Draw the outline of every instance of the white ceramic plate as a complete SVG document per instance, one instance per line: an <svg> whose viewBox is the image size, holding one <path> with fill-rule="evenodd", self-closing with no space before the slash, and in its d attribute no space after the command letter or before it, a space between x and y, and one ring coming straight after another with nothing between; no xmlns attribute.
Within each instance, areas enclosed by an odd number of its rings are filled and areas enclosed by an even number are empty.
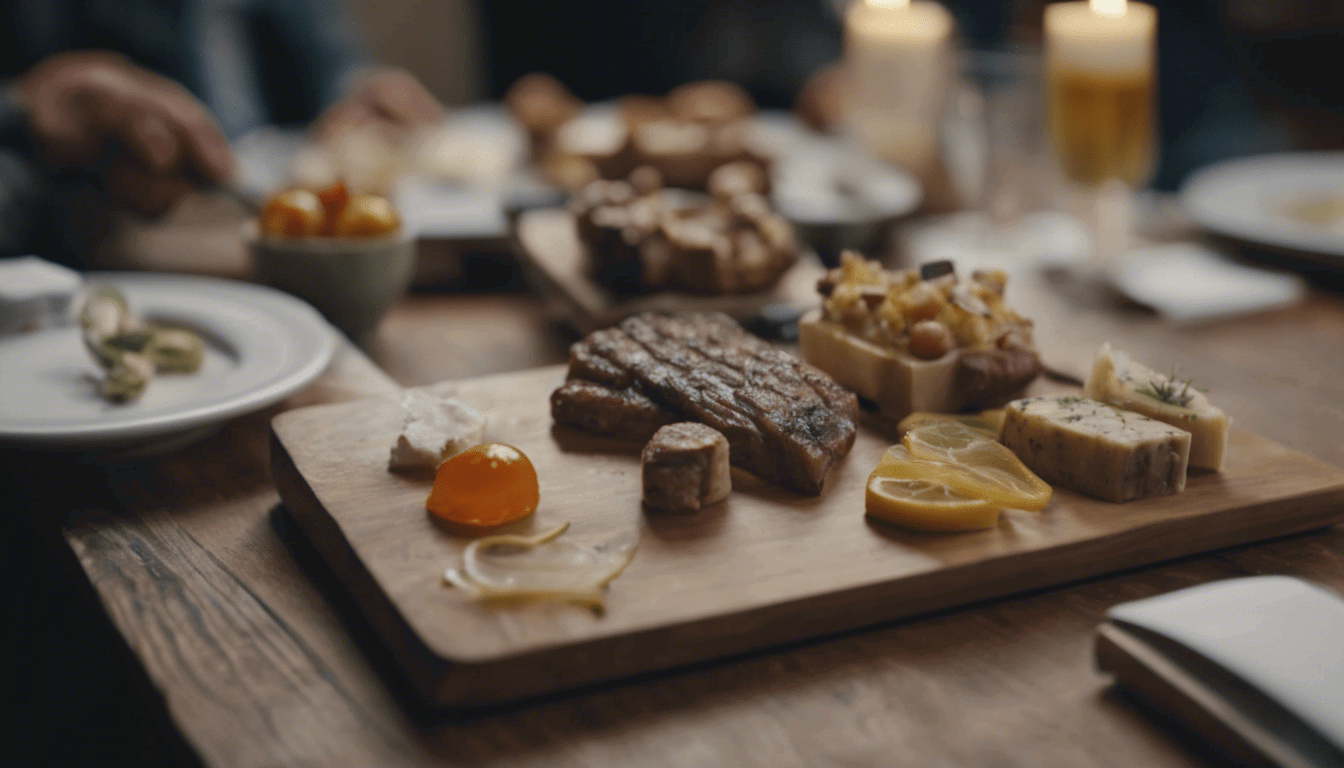
<svg viewBox="0 0 1344 768"><path fill-rule="evenodd" d="M194 374L155 376L140 399L122 406L108 403L96 394L96 377L99 371L80 340L78 327L68 326L0 337L0 441L56 449L117 450L185 442L228 419L264 408L299 390L325 370L338 343L335 332L313 308L292 296L266 287L221 279L160 274L96 273L86 276L87 282L112 284L126 296L133 310L145 318L190 327L204 335L208 347L202 368Z"/></svg>
<svg viewBox="0 0 1344 768"><path fill-rule="evenodd" d="M1258 244L1314 254L1344 257L1344 152L1303 152L1249 157L1216 164L1200 171L1187 181L1181 192L1181 202L1197 224L1216 233Z"/></svg>

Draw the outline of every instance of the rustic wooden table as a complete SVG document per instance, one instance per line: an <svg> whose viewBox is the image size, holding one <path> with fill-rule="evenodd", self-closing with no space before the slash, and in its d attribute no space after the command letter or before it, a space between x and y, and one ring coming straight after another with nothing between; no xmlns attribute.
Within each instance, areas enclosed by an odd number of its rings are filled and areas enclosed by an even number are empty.
<svg viewBox="0 0 1344 768"><path fill-rule="evenodd" d="M52 638L30 628L26 639L39 661L10 660L11 686L27 699L29 720L69 709L71 729L37 740L47 759L104 757L113 763L199 762L212 766L626 765L630 766L815 765L1188 766L1217 760L1175 725L1148 716L1092 668L1094 630L1109 605L1225 577L1267 573L1296 574L1344 591L1344 526L1228 550L744 657L470 716L426 710L408 697L391 664L299 538L287 527L268 475L268 423L275 410L238 420L197 446L167 456L106 466L72 466L62 458L13 453L5 459L11 522L9 572L20 561L51 605L8 600L7 619L51 627ZM1322 291L1292 309L1178 330L1149 315L1079 305L1046 282L1027 277L1009 286L1012 303L1034 318L1049 362L1080 373L1092 348L1106 338L1145 358L1180 361L1181 372L1211 386L1218 401L1241 425L1339 466L1344 461L1344 299ZM398 386L562 362L567 341L526 294L415 294L394 307L366 356L347 346L326 376L282 408L395 392ZM71 745L98 738L106 748Z"/></svg>

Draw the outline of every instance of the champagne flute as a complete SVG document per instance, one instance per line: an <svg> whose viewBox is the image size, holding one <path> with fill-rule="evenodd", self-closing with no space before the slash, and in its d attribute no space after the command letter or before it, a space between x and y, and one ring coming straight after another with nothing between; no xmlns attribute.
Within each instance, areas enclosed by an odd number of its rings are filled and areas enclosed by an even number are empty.
<svg viewBox="0 0 1344 768"><path fill-rule="evenodd" d="M1156 167L1155 46L1156 12L1152 6L1120 0L1056 3L1046 9L1047 62L1046 67L1050 136L1061 170L1070 181L1082 188L1089 202L1087 219L1093 234L1098 268L1127 251L1130 206L1134 190L1148 183Z"/></svg>

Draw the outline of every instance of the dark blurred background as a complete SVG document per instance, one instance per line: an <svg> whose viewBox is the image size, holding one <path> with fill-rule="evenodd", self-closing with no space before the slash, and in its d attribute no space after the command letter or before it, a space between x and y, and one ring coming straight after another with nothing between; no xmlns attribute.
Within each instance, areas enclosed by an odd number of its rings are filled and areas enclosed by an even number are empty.
<svg viewBox="0 0 1344 768"><path fill-rule="evenodd" d="M128 53L135 62L180 81L215 109L226 132L235 137L265 117L277 122L309 121L336 97L343 70L370 60L406 68L448 106L501 95L519 76L536 70L552 73L583 99L597 100L629 93L660 94L689 79L722 78L743 84L764 107L789 107L808 76L841 56L841 16L846 0L444 0L6 0L0 4L0 77L15 78L52 51L67 47L108 47ZM1191 169L1224 157L1276 149L1344 147L1344 0L1153 0L1160 13L1162 164L1155 185L1172 190ZM944 0L957 17L964 45L982 51L1039 45L1043 0ZM264 110L222 109L209 92L223 61L213 49L231 46L230 35L258 60ZM213 27L210 13L231 21Z"/></svg>
<svg viewBox="0 0 1344 768"><path fill-rule="evenodd" d="M841 56L840 0L688 0L676 3L642 0L545 3L522 0L497 0L480 4L484 59L479 93L498 98L517 77L535 70L551 72L584 99L602 99L633 92L661 93L688 79L715 77L739 81L763 106L788 107L809 75ZM1344 147L1344 3L1337 0L1153 0L1159 11L1159 65L1161 81L1162 161L1154 186L1173 190L1193 168L1225 157L1282 149ZM946 0L957 17L965 45L986 51L1039 45L1043 0Z"/></svg>

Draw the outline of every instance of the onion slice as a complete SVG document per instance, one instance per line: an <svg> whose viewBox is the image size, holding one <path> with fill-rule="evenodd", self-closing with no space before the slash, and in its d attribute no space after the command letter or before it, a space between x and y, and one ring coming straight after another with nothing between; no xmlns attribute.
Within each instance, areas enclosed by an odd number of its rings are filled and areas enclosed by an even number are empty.
<svg viewBox="0 0 1344 768"><path fill-rule="evenodd" d="M465 549L461 568L449 568L444 574L445 581L483 601L499 603L562 602L587 606L598 612L603 610L606 585L619 575L633 558L638 543L632 539L619 539L592 546L558 538L570 527L567 522L535 537L509 534L486 537L473 542Z"/></svg>

